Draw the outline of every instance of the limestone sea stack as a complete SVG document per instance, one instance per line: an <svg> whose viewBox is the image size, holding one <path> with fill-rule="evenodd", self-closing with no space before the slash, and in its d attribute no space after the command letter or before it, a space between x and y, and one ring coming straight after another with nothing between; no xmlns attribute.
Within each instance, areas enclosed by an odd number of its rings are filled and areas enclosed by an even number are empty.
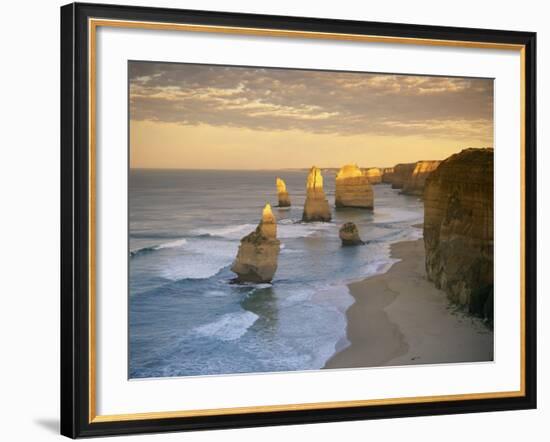
<svg viewBox="0 0 550 442"><path fill-rule="evenodd" d="M416 163L405 163L403 164L398 164L394 167L394 171L392 175L392 189L403 189L404 183L408 180L416 166Z"/></svg>
<svg viewBox="0 0 550 442"><path fill-rule="evenodd" d="M437 169L437 168L441 162L439 161L418 161L412 173L404 183L402 192L405 194L422 196L423 194L426 179L430 173Z"/></svg>
<svg viewBox="0 0 550 442"><path fill-rule="evenodd" d="M277 238L277 226L275 217L272 212L270 204L266 204L263 210L262 218L256 230L242 238L236 258L232 265L231 270L237 274L236 281L241 282L267 283L271 281L277 269L278 261L278 257L280 250L280 242Z"/></svg>
<svg viewBox="0 0 550 442"><path fill-rule="evenodd" d="M393 183L392 182L392 178L394 170L394 168L392 167L388 167L386 168L382 168L382 183L389 184Z"/></svg>
<svg viewBox="0 0 550 442"><path fill-rule="evenodd" d="M339 232L339 236L342 242L342 246L350 246L363 245L364 243L359 236L359 232L356 225L352 222L347 222L340 228Z"/></svg>
<svg viewBox="0 0 550 442"><path fill-rule="evenodd" d="M323 179L320 168L313 166L310 170L307 180L306 189L306 198L303 212L302 221L307 222L311 222L318 221L327 222L331 220L331 211L323 189Z"/></svg>
<svg viewBox="0 0 550 442"><path fill-rule="evenodd" d="M492 321L493 298L493 148L467 149L446 159L426 179L424 194L424 239L426 255L426 269L428 278L439 288L444 290L452 301L466 307L471 313L480 315Z"/></svg>
<svg viewBox="0 0 550 442"><path fill-rule="evenodd" d="M290 207L291 205L289 195L287 191L285 181L278 177L276 178L276 182L278 197L278 207Z"/></svg>
<svg viewBox="0 0 550 442"><path fill-rule="evenodd" d="M382 181L382 173L380 168L374 167L369 168L365 169L365 174L369 180L370 184L380 184Z"/></svg>
<svg viewBox="0 0 550 442"><path fill-rule="evenodd" d="M336 179L335 206L338 208L347 207L373 209L373 191L371 183L365 173L356 165L345 165L337 172Z"/></svg>

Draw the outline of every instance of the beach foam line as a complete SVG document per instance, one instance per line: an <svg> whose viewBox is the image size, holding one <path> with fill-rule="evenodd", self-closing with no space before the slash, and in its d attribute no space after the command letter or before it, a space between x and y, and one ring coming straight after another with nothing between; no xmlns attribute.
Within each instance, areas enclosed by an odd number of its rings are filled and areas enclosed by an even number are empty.
<svg viewBox="0 0 550 442"><path fill-rule="evenodd" d="M229 313L224 315L219 319L215 321L195 328L194 332L200 336L209 337L225 341L233 341L238 339L243 336L250 327L255 323L259 316L249 311L243 311L245 312Z"/></svg>
<svg viewBox="0 0 550 442"><path fill-rule="evenodd" d="M400 261L399 259L390 258L388 259L383 259L372 262L368 264L364 267L365 272L365 276L357 281L361 281L365 279L370 277L387 273L394 264Z"/></svg>

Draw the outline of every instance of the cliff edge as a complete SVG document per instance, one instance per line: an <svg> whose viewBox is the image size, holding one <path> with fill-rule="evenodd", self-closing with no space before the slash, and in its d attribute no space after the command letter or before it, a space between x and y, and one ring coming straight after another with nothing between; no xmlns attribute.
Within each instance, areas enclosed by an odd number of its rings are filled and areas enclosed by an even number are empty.
<svg viewBox="0 0 550 442"><path fill-rule="evenodd" d="M433 171L437 169L441 161L418 161L416 164L414 169L411 174L408 178L404 183L402 192L405 194L422 196L424 191L425 183L426 179Z"/></svg>
<svg viewBox="0 0 550 442"><path fill-rule="evenodd" d="M406 181L408 180L416 166L416 163L404 163L398 164L394 167L393 173L391 175L391 179L392 189L402 189Z"/></svg>
<svg viewBox="0 0 550 442"><path fill-rule="evenodd" d="M437 288L443 289L452 301L468 308L469 312L492 320L493 296L493 148L467 149L446 159L426 179L424 193L424 242L426 254L426 268L428 279L434 282Z"/></svg>

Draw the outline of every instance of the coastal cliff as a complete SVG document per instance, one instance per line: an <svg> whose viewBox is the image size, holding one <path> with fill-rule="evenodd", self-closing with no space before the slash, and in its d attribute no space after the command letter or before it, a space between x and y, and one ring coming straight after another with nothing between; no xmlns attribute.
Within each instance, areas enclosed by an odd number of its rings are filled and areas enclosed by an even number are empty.
<svg viewBox="0 0 550 442"><path fill-rule="evenodd" d="M276 180L276 184L278 196L278 207L290 207L291 205L290 198L286 188L286 183L281 178L277 177Z"/></svg>
<svg viewBox="0 0 550 442"><path fill-rule="evenodd" d="M278 257L280 250L280 242L277 238L277 226L275 217L272 212L270 204L266 204L262 213L262 218L256 230L242 238L236 258L230 270L237 274L236 282L246 282L265 283L271 281L276 271L278 263Z"/></svg>
<svg viewBox="0 0 550 442"><path fill-rule="evenodd" d="M382 173L382 183L389 184L393 183L392 182L392 180L394 169L393 167L388 167L381 169Z"/></svg>
<svg viewBox="0 0 550 442"><path fill-rule="evenodd" d="M370 167L372 168L366 168L364 172L368 179L371 184L380 184L382 181L382 172L380 168L374 167Z"/></svg>
<svg viewBox="0 0 550 442"><path fill-rule="evenodd" d="M411 174L405 182L403 186L402 192L405 194L422 196L424 190L426 178L428 177L430 173L437 169L441 161L418 161L414 169Z"/></svg>
<svg viewBox="0 0 550 442"><path fill-rule="evenodd" d="M493 148L467 149L446 159L426 179L424 194L424 238L427 277L447 293L450 300L467 308L469 312L492 320L493 298Z"/></svg>
<svg viewBox="0 0 550 442"><path fill-rule="evenodd" d="M373 209L373 190L368 178L362 170L356 165L344 165L338 172L336 176L335 207L339 208L346 207L364 208Z"/></svg>
<svg viewBox="0 0 550 442"><path fill-rule="evenodd" d="M405 163L401 164L397 164L394 168L392 175L391 181L392 185L392 189L402 189L406 181L408 180L416 166L416 163Z"/></svg>
<svg viewBox="0 0 550 442"><path fill-rule="evenodd" d="M303 212L302 221L307 222L320 221L327 222L331 220L331 211L323 189L323 179L320 168L313 166L310 170L307 180L306 187L306 198Z"/></svg>

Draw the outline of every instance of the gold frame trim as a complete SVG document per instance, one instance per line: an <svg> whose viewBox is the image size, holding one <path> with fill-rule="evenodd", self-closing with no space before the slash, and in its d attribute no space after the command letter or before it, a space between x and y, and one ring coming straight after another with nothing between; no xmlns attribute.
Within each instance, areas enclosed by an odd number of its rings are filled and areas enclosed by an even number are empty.
<svg viewBox="0 0 550 442"><path fill-rule="evenodd" d="M224 415L231 415L251 413L305 410L317 410L331 408L356 407L450 401L522 397L526 393L525 376L525 149L525 45L515 44L431 39L315 32L286 30L170 23L146 22L90 18L88 22L89 48L89 189L89 317L89 407L88 422L93 423ZM173 411L104 415L96 415L96 286L95 282L96 268L96 95L96 31L99 26L107 27L213 33L295 38L323 39L361 42L473 48L520 51L520 103L521 107L520 116L520 195L521 219L520 260L520 390L514 391L428 396L293 404L238 407L232 408L185 410Z"/></svg>

